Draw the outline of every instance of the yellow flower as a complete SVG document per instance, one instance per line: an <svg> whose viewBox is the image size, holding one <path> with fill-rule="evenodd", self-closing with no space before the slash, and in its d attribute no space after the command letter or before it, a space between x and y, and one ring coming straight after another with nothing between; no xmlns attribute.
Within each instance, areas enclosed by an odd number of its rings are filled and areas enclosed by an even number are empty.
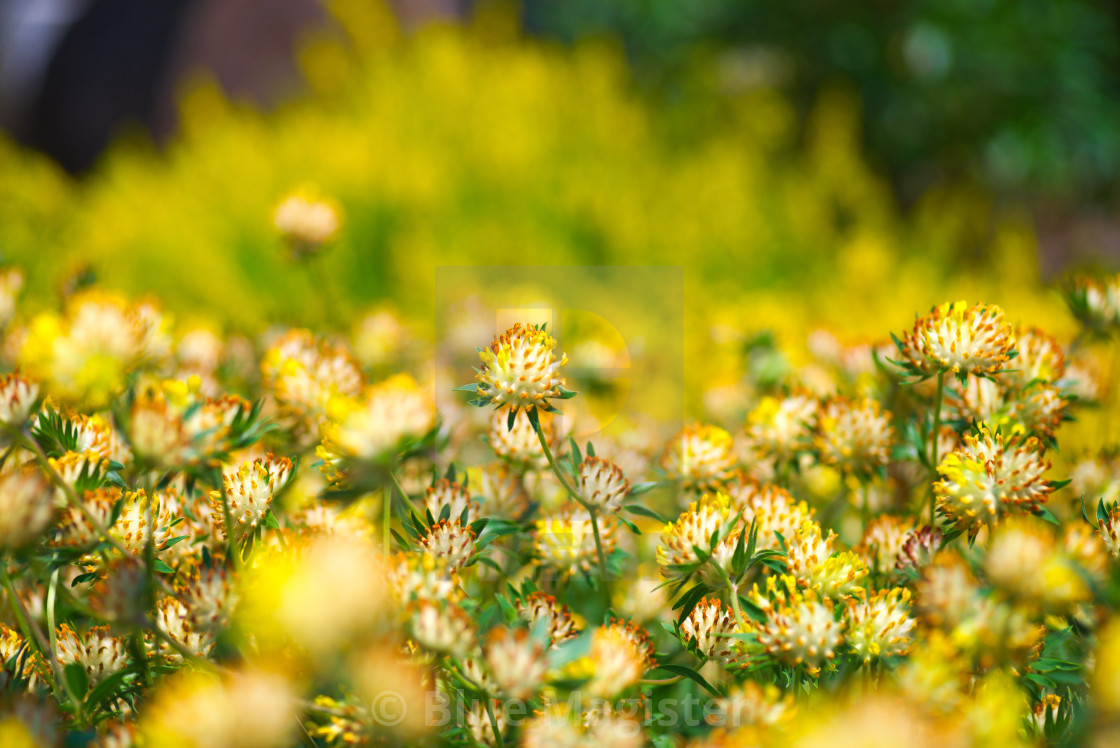
<svg viewBox="0 0 1120 748"><path fill-rule="evenodd" d="M900 347L914 373L928 375L943 371L989 375L1001 372L1008 363L1015 344L1014 332L1010 324L1004 320L1004 313L999 307L988 305L968 306L966 302L960 301L940 305L916 321L913 329L904 335Z"/></svg>
<svg viewBox="0 0 1120 748"><path fill-rule="evenodd" d="M597 562L597 551L595 545L591 516L584 508L569 505L535 522L535 546L542 565L566 574L573 574L581 570L587 573ZM605 557L609 557L615 543L615 523L605 516L599 520L600 539Z"/></svg>
<svg viewBox="0 0 1120 748"><path fill-rule="evenodd" d="M698 491L715 491L724 487L735 464L734 444L731 435L717 426L694 424L686 427L669 441L661 457L660 463L672 479L680 480L687 489Z"/></svg>
<svg viewBox="0 0 1120 748"><path fill-rule="evenodd" d="M672 522L668 523L662 530L656 552L657 560L663 576L671 578L687 575L686 570L678 567L687 567L700 562L694 546L704 551L712 551L711 539L715 534L717 545L721 534L726 534L726 525L730 518L730 498L723 494L705 494L698 502L694 502Z"/></svg>
<svg viewBox="0 0 1120 748"><path fill-rule="evenodd" d="M567 363L566 355L557 358L555 354L556 340L541 326L518 323L497 336L488 348L478 349L483 365L476 375L477 385L475 390L481 400L475 404L493 404L499 411L509 406L512 410L536 408L547 411L554 410L549 400L571 396L564 388L564 380L559 374L560 367Z"/></svg>
<svg viewBox="0 0 1120 748"><path fill-rule="evenodd" d="M916 622L909 614L911 592L905 588L893 588L850 598L846 602L845 616L847 624L846 637L855 654L868 664L873 658L905 655L911 646Z"/></svg>
<svg viewBox="0 0 1120 748"><path fill-rule="evenodd" d="M935 485L938 507L950 520L971 528L983 523L995 523L1003 514L1013 510L1031 514L1041 507L1053 489L1043 477L1051 464L1043 458L1041 443L1035 438L1005 437L999 432L993 433L982 426L976 435L966 435L962 446L944 458L938 468L941 478Z"/></svg>
<svg viewBox="0 0 1120 748"><path fill-rule="evenodd" d="M890 424L891 413L882 411L878 401L866 398L856 401L836 396L825 403L818 416L814 442L822 462L848 472L865 475L885 465L889 460L893 434Z"/></svg>

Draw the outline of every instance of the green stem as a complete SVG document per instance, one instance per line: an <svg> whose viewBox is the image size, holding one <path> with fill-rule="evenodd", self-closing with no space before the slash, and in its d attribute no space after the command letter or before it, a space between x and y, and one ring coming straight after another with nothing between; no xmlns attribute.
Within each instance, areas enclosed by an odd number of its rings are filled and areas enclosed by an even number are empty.
<svg viewBox="0 0 1120 748"><path fill-rule="evenodd" d="M568 482L557 465L539 422L538 418L532 418L532 423L549 465L552 471L566 491L574 500L588 512L590 518L600 571L600 586L603 605L606 610L610 610L610 596L607 587L607 565L597 521L595 508L586 503Z"/></svg>
<svg viewBox="0 0 1120 748"><path fill-rule="evenodd" d="M391 555L390 534L390 523L392 496L392 487L386 487L382 489L383 508L382 515L383 554L387 557Z"/></svg>
<svg viewBox="0 0 1120 748"><path fill-rule="evenodd" d="M719 564L709 560L709 562L718 572L722 578L729 593L731 607L735 614L740 631L746 631L746 622L739 602L737 588L730 578L726 571Z"/></svg>
<svg viewBox="0 0 1120 748"><path fill-rule="evenodd" d="M485 699L485 706L490 723L494 733L497 748L504 748L504 741L495 716L492 703L493 699L487 696Z"/></svg>
<svg viewBox="0 0 1120 748"><path fill-rule="evenodd" d="M936 397L934 407L933 433L931 439L931 490L929 512L929 522L931 529L936 529L936 490L934 486L937 482L939 459L938 452L944 382L945 371L943 370L938 373Z"/></svg>
<svg viewBox="0 0 1120 748"><path fill-rule="evenodd" d="M866 530L870 520L869 489L869 481L862 481L862 494L861 517L864 530Z"/></svg>
<svg viewBox="0 0 1120 748"><path fill-rule="evenodd" d="M61 664L55 655L52 644L43 633L32 617L16 591L7 570L7 559L0 557L0 581L7 592L10 604L17 619L18 624L23 634L30 642L35 644L51 668L55 681L56 688L61 687L70 697L70 688L65 678ZM75 716L82 714L79 706ZM54 632L52 627L52 641Z"/></svg>
<svg viewBox="0 0 1120 748"><path fill-rule="evenodd" d="M389 474L392 482L412 513L419 517L424 517L424 513L420 512L416 505L413 502L399 480L394 471L390 470Z"/></svg>
<svg viewBox="0 0 1120 748"><path fill-rule="evenodd" d="M237 547L231 513L229 507L228 495L226 489L224 476L219 468L218 473L218 482L222 504L223 514L227 537L228 547L227 553L229 560L233 567L234 571L240 571L241 562L240 553Z"/></svg>
<svg viewBox="0 0 1120 748"><path fill-rule="evenodd" d="M57 635L55 621L55 610L57 602L57 593L60 568L55 568L51 575L48 588L46 602L46 611L49 636L50 657L53 663L57 663L61 668L61 663L57 655ZM85 719L82 707L84 694L82 698L75 693L69 681L63 672L61 680L61 684L66 695L74 706L75 717L80 727L85 725Z"/></svg>

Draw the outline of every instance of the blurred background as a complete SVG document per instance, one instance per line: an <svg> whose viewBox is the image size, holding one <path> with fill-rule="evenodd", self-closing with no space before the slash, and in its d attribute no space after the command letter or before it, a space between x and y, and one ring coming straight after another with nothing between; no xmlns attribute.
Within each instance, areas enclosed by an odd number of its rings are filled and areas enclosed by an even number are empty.
<svg viewBox="0 0 1120 748"><path fill-rule="evenodd" d="M0 254L27 269L27 304L46 304L91 279L134 296L154 295L181 320L252 332L277 323L347 328L370 307L394 309L421 335L431 331L435 268L447 265L670 265L684 270L686 360L727 361L730 381L776 346L795 359L812 330L825 325L849 341L879 338L950 297L1000 303L1014 320L1045 322L1060 335L1066 316L1050 285L1072 270L1120 267L1120 6L1104 0L943 0L913 3L731 0L524 0L518 3L453 0L4 0L0 10ZM337 241L306 263L288 258L272 224L272 211L284 195L306 184L336 200L344 220Z"/></svg>

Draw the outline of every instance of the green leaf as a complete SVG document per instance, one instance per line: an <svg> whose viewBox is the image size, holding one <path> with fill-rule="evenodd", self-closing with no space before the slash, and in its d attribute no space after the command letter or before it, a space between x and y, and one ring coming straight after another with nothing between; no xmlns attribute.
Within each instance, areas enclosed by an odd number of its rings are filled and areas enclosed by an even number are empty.
<svg viewBox="0 0 1120 748"><path fill-rule="evenodd" d="M264 519L264 523L267 528L278 530L280 528L280 524L270 508L266 513Z"/></svg>
<svg viewBox="0 0 1120 748"><path fill-rule="evenodd" d="M1108 515L1103 498L1100 498L1097 507L1096 515L1099 522L1108 522Z"/></svg>
<svg viewBox="0 0 1120 748"><path fill-rule="evenodd" d="M92 706L97 706L118 690L124 680L130 673L126 670L121 670L113 673L99 682L94 688L85 698L85 703Z"/></svg>
<svg viewBox="0 0 1120 748"><path fill-rule="evenodd" d="M673 664L660 664L654 669L659 669L688 678L697 683L714 696L720 696L719 692L710 684L695 670L686 666Z"/></svg>
<svg viewBox="0 0 1120 748"><path fill-rule="evenodd" d="M165 550L171 547L185 539L189 538L189 535L183 535L174 537L166 541L160 546L159 550ZM268 515L271 516L271 511Z"/></svg>
<svg viewBox="0 0 1120 748"><path fill-rule="evenodd" d="M65 666L63 675L69 687L75 695L79 696L86 694L89 685L86 671L83 665L76 663L72 663Z"/></svg>
<svg viewBox="0 0 1120 748"><path fill-rule="evenodd" d="M457 387L452 390L454 392L465 392L478 393L478 383L472 383L470 384L464 385Z"/></svg>
<svg viewBox="0 0 1120 748"><path fill-rule="evenodd" d="M1037 515L1046 521L1059 527L1061 524L1060 520L1046 507L1040 507Z"/></svg>
<svg viewBox="0 0 1120 748"><path fill-rule="evenodd" d="M1068 485L1072 482L1072 479L1063 479L1065 480L1051 481L1049 483L1052 490L1057 490L1064 487Z"/></svg>
<svg viewBox="0 0 1120 748"><path fill-rule="evenodd" d="M98 572L90 572L81 574L75 577L71 583L71 588L82 583L94 580L99 576Z"/></svg>
<svg viewBox="0 0 1120 748"><path fill-rule="evenodd" d="M512 431L516 418L517 413L517 409L511 408L507 417L507 431ZM532 410L530 410L530 421L532 422L534 419Z"/></svg>
<svg viewBox="0 0 1120 748"><path fill-rule="evenodd" d="M174 570L163 561L159 558L153 559L153 569L161 573L168 573L173 574Z"/></svg>
<svg viewBox="0 0 1120 748"><path fill-rule="evenodd" d="M651 481L649 482L644 482L632 485L629 494L631 496L637 496L646 493L655 488L660 484L656 481Z"/></svg>
<svg viewBox="0 0 1120 748"><path fill-rule="evenodd" d="M666 524L670 522L653 510L646 507L640 504L626 504L621 508L633 514L653 519Z"/></svg>
<svg viewBox="0 0 1120 748"><path fill-rule="evenodd" d="M630 529L633 534L640 535L642 534L640 529L632 522L624 517L620 515L615 515L616 519L617 519L624 524Z"/></svg>
<svg viewBox="0 0 1120 748"><path fill-rule="evenodd" d="M590 439L586 444L586 451L588 455L592 457L596 456L594 448Z"/></svg>

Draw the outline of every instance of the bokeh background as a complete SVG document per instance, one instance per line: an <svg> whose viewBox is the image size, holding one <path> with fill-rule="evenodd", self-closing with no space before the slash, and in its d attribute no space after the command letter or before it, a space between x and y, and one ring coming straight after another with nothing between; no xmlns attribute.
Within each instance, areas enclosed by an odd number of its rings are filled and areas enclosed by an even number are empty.
<svg viewBox="0 0 1120 748"><path fill-rule="evenodd" d="M1116 269L1120 262L1120 8L1103 0L944 0L914 3L728 0L534 0L475 3L453 0L6 0L0 14L0 254L27 269L26 305L30 311L91 280L137 297L153 295L182 323L251 334L279 324L351 331L370 310L391 310L421 339L432 338L439 266L679 265L683 281L685 406L694 417L744 407L740 380L780 383L789 365L803 363L813 330L828 327L846 343L878 341L936 303L956 298L1002 304L1013 319L1073 334L1054 284L1073 269ZM292 262L271 224L272 209L287 192L307 183L336 199L346 218L338 241L309 263Z"/></svg>

